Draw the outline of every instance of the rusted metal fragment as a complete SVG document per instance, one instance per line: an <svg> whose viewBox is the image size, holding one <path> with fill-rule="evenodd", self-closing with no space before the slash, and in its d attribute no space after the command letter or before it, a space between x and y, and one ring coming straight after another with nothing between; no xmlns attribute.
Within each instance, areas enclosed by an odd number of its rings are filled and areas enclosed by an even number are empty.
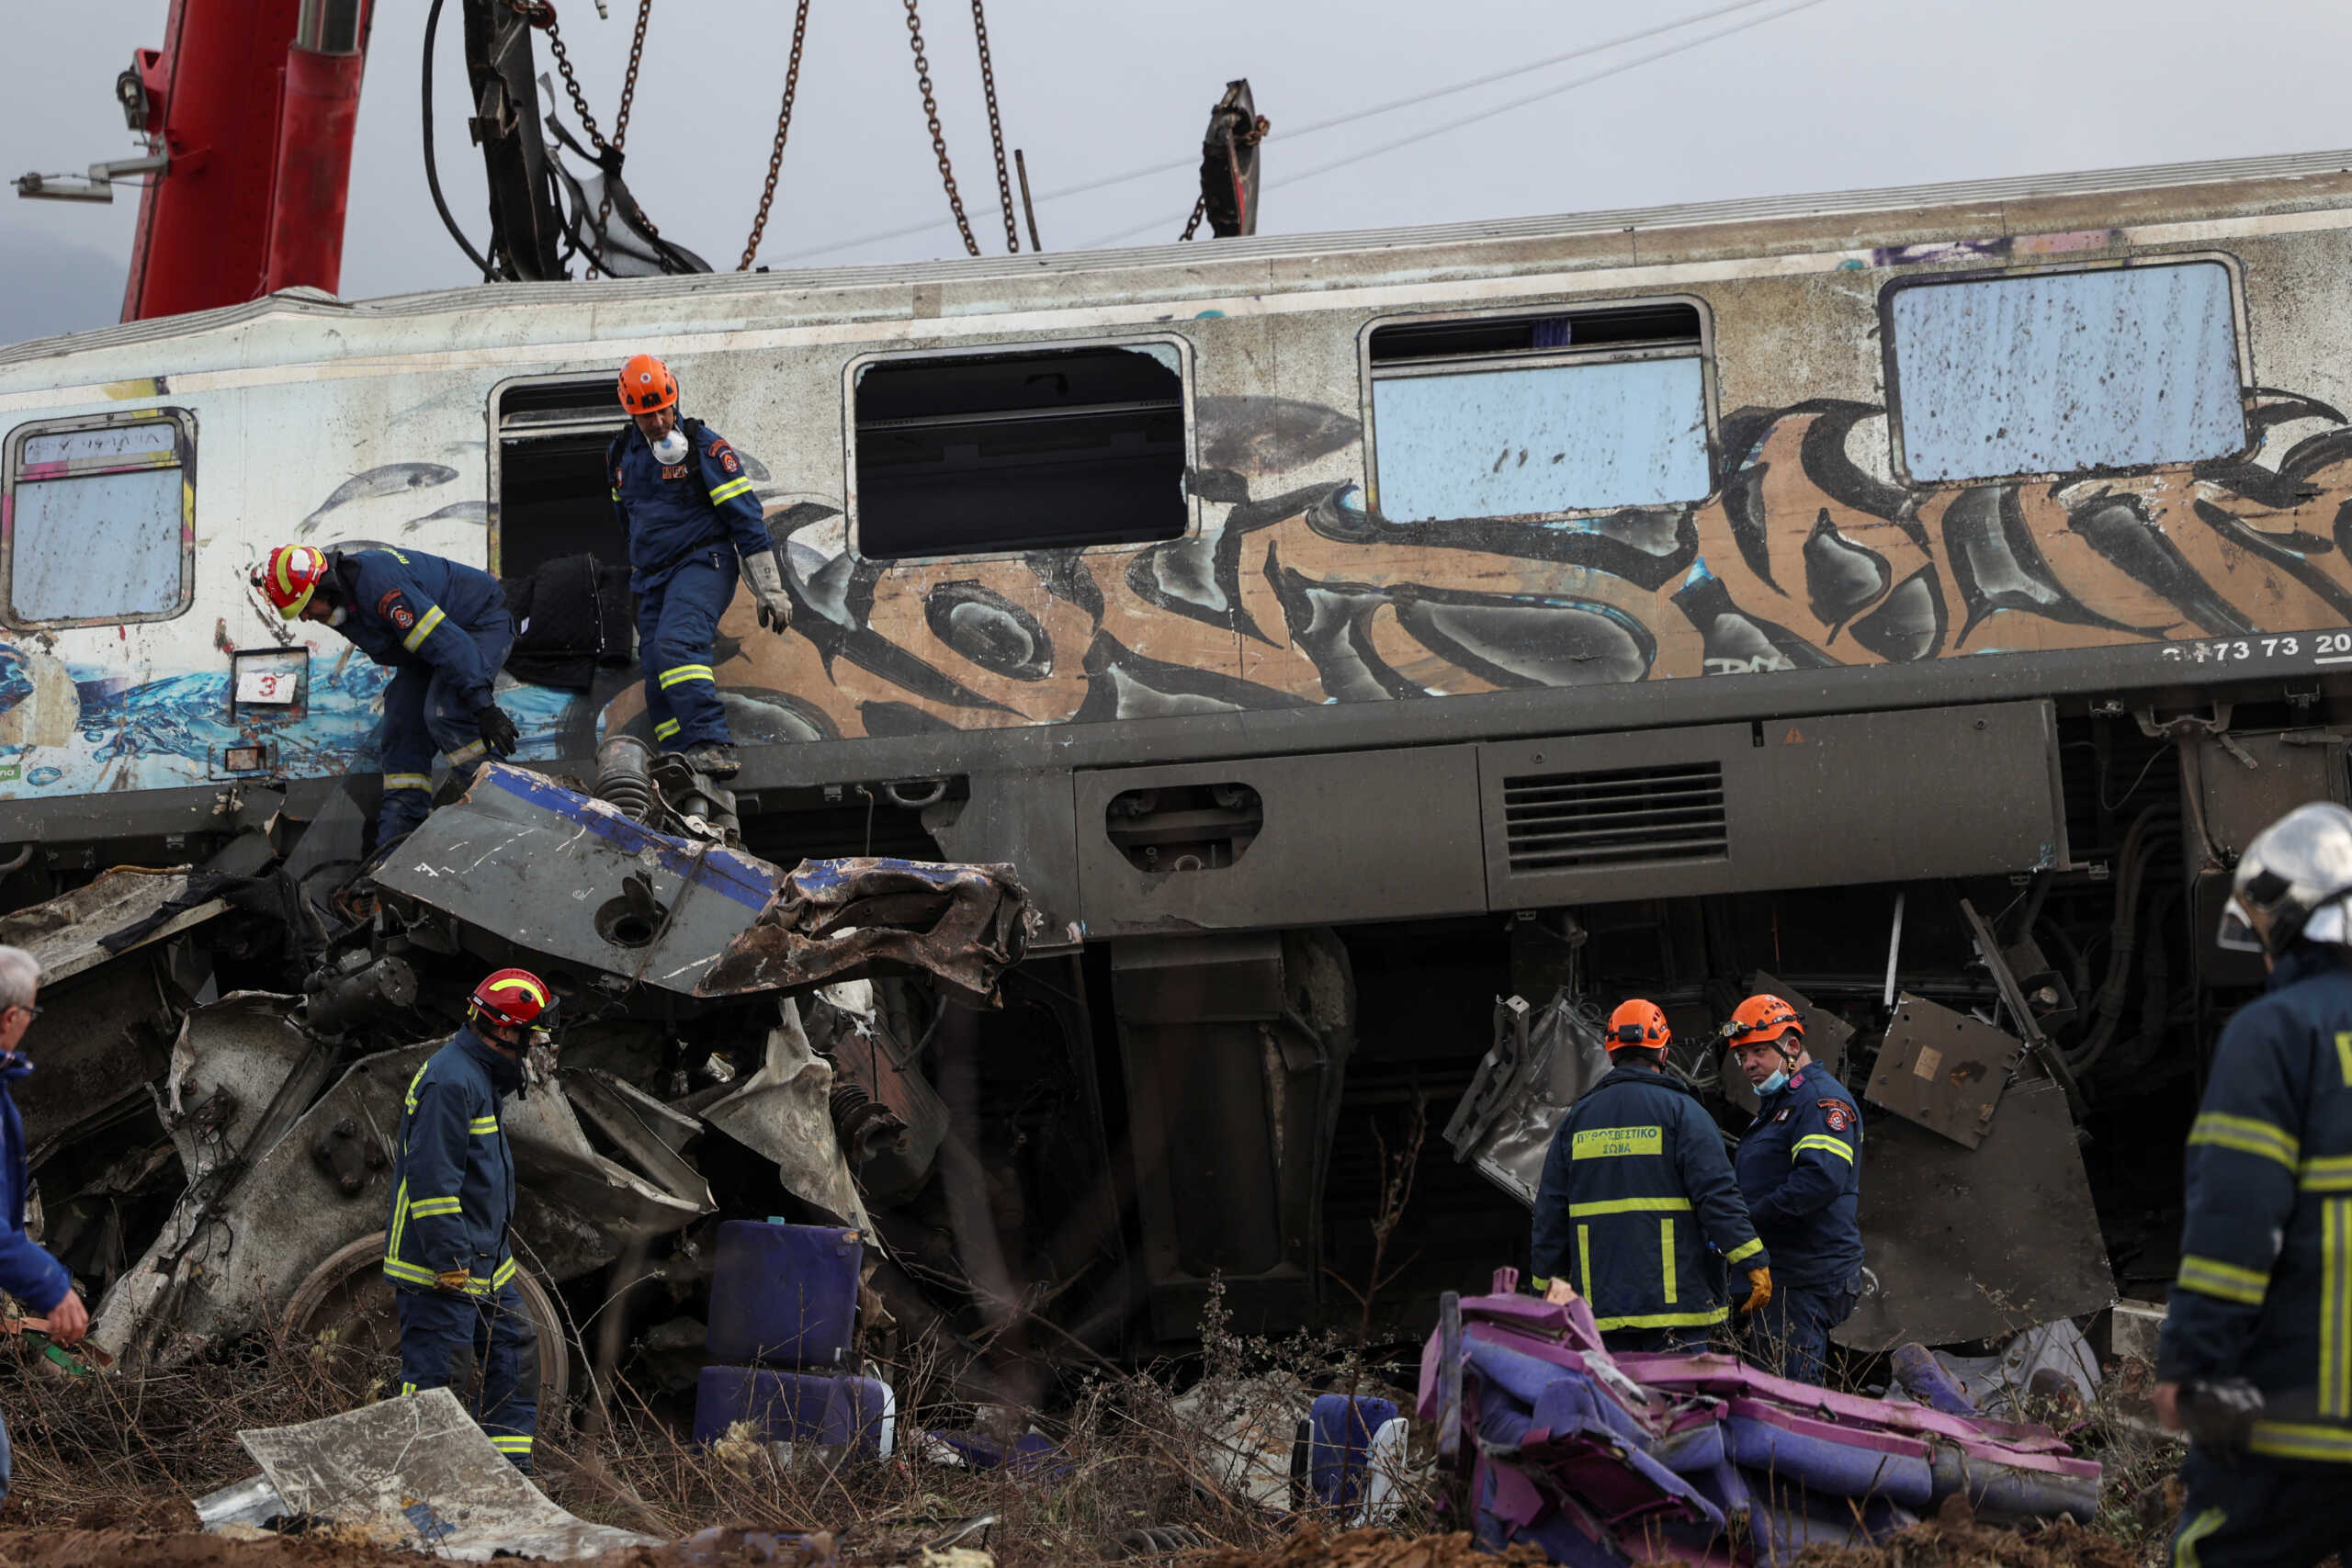
<svg viewBox="0 0 2352 1568"><path fill-rule="evenodd" d="M1886 1032L1865 1096L1871 1102L1973 1150L1983 1145L2009 1077L2026 1050L2023 1043L1991 1025L1905 992Z"/></svg>
<svg viewBox="0 0 2352 1568"><path fill-rule="evenodd" d="M692 988L703 998L802 988L875 973L922 970L970 1005L996 1006L998 978L1024 954L1029 938L1027 897L1010 865L939 864L875 857L807 862L786 878L750 928L730 942Z"/></svg>

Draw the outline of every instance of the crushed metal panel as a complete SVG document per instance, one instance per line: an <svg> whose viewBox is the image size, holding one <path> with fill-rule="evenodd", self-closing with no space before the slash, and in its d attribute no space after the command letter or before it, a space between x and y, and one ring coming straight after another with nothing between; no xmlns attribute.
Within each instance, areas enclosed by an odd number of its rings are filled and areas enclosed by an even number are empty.
<svg viewBox="0 0 2352 1568"><path fill-rule="evenodd" d="M624 1147L634 1158L641 1150L660 1168L642 1177L598 1153L584 1134L571 1100L551 1082L538 1082L526 1093L504 1100L500 1113L512 1145L516 1177L514 1231L521 1257L554 1283L579 1277L618 1256L629 1246L674 1233L717 1207L700 1173L675 1156L664 1163L653 1152L662 1146L648 1134Z"/></svg>
<svg viewBox="0 0 2352 1568"><path fill-rule="evenodd" d="M656 833L610 806L516 768L489 763L462 798L434 812L373 875L377 883L535 953L682 995L692 995L723 953L765 908L782 878L778 868L741 852Z"/></svg>
<svg viewBox="0 0 2352 1568"><path fill-rule="evenodd" d="M2011 1075L2027 1050L2022 1042L1995 1027L1918 997L1903 992L1883 1039L1865 1096L1871 1103L1973 1150L1984 1143Z"/></svg>
<svg viewBox="0 0 2352 1568"><path fill-rule="evenodd" d="M582 1520L551 1503L498 1451L449 1390L441 1388L377 1402L345 1414L289 1427L240 1431L239 1438L289 1514L317 1517L360 1529L430 1556L475 1562L503 1556L569 1561L659 1542L657 1539Z"/></svg>
<svg viewBox="0 0 2352 1568"><path fill-rule="evenodd" d="M1577 1011L1565 991L1530 1021L1526 1052L1521 1055L1513 1029L1498 1029L1498 1045L1483 1059L1471 1086L1448 1124L1444 1134L1455 1149L1456 1161L1471 1161L1491 1182L1532 1207L1552 1139L1566 1111L1580 1096L1609 1071L1611 1066L1599 1028Z"/></svg>
<svg viewBox="0 0 2352 1568"><path fill-rule="evenodd" d="M803 862L763 905L755 923L729 944L692 987L695 996L715 997L804 988L899 968L925 972L970 1006L995 1006L997 978L1026 953L1034 916L1012 865L922 863L877 856Z"/></svg>
<svg viewBox="0 0 2352 1568"><path fill-rule="evenodd" d="M2007 1337L2033 1325L2103 1310L2118 1297L2065 1095L2037 1064L2027 1063L1982 1144L1973 1151L1907 1122L1886 1118L1871 1126L1859 1213L1870 1280L1855 1313L1833 1335L1838 1343L1861 1351L1883 1351L1909 1339L1932 1345Z"/></svg>
<svg viewBox="0 0 2352 1568"><path fill-rule="evenodd" d="M731 1093L705 1109L702 1118L713 1127L776 1163L783 1185L795 1195L839 1218L847 1227L868 1233L872 1228L836 1136L830 1108L834 1071L812 1050L793 1001L779 1002L780 1022L768 1032L763 1066Z"/></svg>
<svg viewBox="0 0 2352 1568"><path fill-rule="evenodd" d="M1796 989L1760 970L1748 977L1748 994L1772 994L1789 1002L1799 1016L1807 1052L1824 1071L1842 1083L1847 1047L1855 1032L1855 1027L1836 1014L1818 1008ZM1724 1049L1719 1080L1726 1100L1750 1117L1759 1109L1759 1101L1727 1045Z"/></svg>
<svg viewBox="0 0 2352 1568"><path fill-rule="evenodd" d="M213 898L187 909L119 951L103 946L103 939L152 917L187 892L190 874L187 868L161 871L119 868L104 872L82 887L0 918L0 943L23 947L40 963L43 986L51 986L130 952L205 922L228 908L226 902Z"/></svg>
<svg viewBox="0 0 2352 1568"><path fill-rule="evenodd" d="M240 991L187 1014L173 1051L163 1100L165 1123L191 1182L230 1160L259 1152L250 1147L265 1116L292 1077L314 1056L321 1082L327 1068L326 1051L289 1023L287 1014L300 998L266 992Z"/></svg>

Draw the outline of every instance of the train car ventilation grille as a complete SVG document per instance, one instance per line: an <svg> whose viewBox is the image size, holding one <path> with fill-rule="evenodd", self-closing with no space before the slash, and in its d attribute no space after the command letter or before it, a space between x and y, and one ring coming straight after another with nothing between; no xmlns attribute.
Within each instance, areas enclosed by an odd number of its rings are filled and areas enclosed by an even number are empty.
<svg viewBox="0 0 2352 1568"><path fill-rule="evenodd" d="M1653 767L1505 777L1503 804L1509 868L1515 874L1665 862L1716 861L1727 858L1727 830L1721 764L1706 761Z"/></svg>

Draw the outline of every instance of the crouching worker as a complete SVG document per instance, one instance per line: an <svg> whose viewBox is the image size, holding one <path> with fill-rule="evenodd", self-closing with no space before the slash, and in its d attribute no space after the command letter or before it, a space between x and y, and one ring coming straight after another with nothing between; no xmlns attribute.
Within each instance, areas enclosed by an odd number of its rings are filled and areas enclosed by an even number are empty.
<svg viewBox="0 0 2352 1568"><path fill-rule="evenodd" d="M516 727L492 698L495 681L515 637L500 582L485 571L424 552L381 547L345 553L287 545L275 549L253 580L282 617L329 626L395 675L384 693L383 793L377 829L379 847L416 828L431 811L432 763L437 749L462 780L469 778L488 752L510 757L517 745Z"/></svg>
<svg viewBox="0 0 2352 1568"><path fill-rule="evenodd" d="M542 981L526 970L506 967L489 976L472 994L468 1023L418 1070L408 1087L396 1152L384 1270L394 1285L400 1319L402 1393L463 1384L478 1353L484 1365L477 1419L494 1445L526 1472L531 1471L539 1378L537 1330L513 1280L516 1266L507 1238L515 1200L514 1163L500 1113L503 1098L524 1088L523 1053L553 1022L553 998Z"/></svg>

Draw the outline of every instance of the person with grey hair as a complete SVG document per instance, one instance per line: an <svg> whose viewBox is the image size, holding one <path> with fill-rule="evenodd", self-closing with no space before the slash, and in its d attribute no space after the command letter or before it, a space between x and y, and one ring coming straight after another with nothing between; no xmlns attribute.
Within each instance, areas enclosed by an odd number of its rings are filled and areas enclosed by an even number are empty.
<svg viewBox="0 0 2352 1568"><path fill-rule="evenodd" d="M31 1073L32 1064L20 1049L25 1033L40 1010L36 1000L40 980L39 962L21 948L0 945L0 1289L46 1320L46 1332L56 1344L68 1348L82 1341L89 1327L86 1310L65 1267L28 1236L25 1229L26 1156L22 1122L7 1086ZM11 1481L11 1457L5 1423L0 1421L0 1497L5 1497Z"/></svg>

